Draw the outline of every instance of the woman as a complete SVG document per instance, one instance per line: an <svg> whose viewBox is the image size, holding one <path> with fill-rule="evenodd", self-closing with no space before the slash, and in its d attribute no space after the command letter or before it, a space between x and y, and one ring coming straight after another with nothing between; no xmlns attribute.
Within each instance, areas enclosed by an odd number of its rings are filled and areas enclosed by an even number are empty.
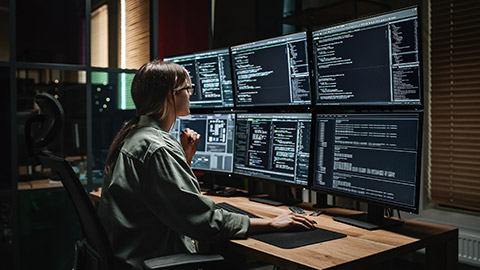
<svg viewBox="0 0 480 270"><path fill-rule="evenodd" d="M250 219L246 216L214 209L214 202L201 194L199 184L190 167L191 161L198 145L199 134L189 128L182 132L179 142L168 133L178 116L189 115L189 98L193 90L187 70L177 64L155 60L142 66L133 79L131 92L136 108L137 117L126 124L113 141L107 158L99 214L108 236L115 256L115 269L141 269L141 263L146 259L176 253L197 252L193 239L201 241L219 238L244 237L245 235L268 231L283 230L293 227L313 228L313 221L303 216L289 212L272 219Z"/></svg>

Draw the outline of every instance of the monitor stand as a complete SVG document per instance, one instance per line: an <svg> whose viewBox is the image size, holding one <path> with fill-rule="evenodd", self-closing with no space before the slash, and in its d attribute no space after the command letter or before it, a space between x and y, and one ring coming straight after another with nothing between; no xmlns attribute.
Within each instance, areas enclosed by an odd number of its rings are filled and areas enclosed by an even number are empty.
<svg viewBox="0 0 480 270"><path fill-rule="evenodd" d="M369 204L367 213L356 214L347 216L337 216L333 218L336 222L337 221L344 223L362 228L369 230L373 230L385 228L400 225L404 222L400 220L396 220L389 218L384 217L384 208L379 206L371 205Z"/></svg>
<svg viewBox="0 0 480 270"><path fill-rule="evenodd" d="M275 190L275 196L271 197L250 197L249 200L257 202L275 206L288 205L294 205L303 201L300 197L300 199L295 197L292 192L291 187L284 186L280 185L276 185Z"/></svg>
<svg viewBox="0 0 480 270"><path fill-rule="evenodd" d="M267 197L249 197L249 200L252 201L256 202L270 205L275 206L279 206L284 205L284 203L279 201L274 200Z"/></svg>
<svg viewBox="0 0 480 270"><path fill-rule="evenodd" d="M241 190L239 190L235 188L230 188L223 187L219 188L215 188L205 191L205 195L217 196L224 197L245 197L249 195L245 192Z"/></svg>
<svg viewBox="0 0 480 270"><path fill-rule="evenodd" d="M248 193L241 187L237 188L233 186L239 186L240 183L235 184L235 182L231 175L211 173L205 172L201 174L202 180L201 191L206 193L204 194L207 195L225 197L240 197L238 196L247 197ZM200 175L196 176L200 178Z"/></svg>
<svg viewBox="0 0 480 270"><path fill-rule="evenodd" d="M323 209L330 208L334 207L335 203L335 201L333 201L333 205L329 205L328 203L327 194L323 194L318 192L316 194L316 203L312 206L315 208Z"/></svg>

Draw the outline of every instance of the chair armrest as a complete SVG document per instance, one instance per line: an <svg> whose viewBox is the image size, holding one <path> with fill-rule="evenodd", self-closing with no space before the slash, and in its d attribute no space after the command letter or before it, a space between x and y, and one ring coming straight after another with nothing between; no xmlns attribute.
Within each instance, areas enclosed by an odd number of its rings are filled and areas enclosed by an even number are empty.
<svg viewBox="0 0 480 270"><path fill-rule="evenodd" d="M212 268L219 269L218 267L224 262L224 258L218 254L196 254L198 253L190 254L177 254L165 256L149 259L144 261L143 265L144 269L148 270L159 269L189 269L188 267L195 269L201 268L206 269Z"/></svg>

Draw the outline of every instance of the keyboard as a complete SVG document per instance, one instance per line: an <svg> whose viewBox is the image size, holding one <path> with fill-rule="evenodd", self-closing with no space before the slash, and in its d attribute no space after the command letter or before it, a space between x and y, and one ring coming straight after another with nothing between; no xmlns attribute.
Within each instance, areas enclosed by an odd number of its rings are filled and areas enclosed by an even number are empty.
<svg viewBox="0 0 480 270"><path fill-rule="evenodd" d="M251 213L232 205L225 202L220 202L222 203L216 203L215 205L215 209L222 209L226 211L239 214L246 215L251 218L262 218L252 213Z"/></svg>
<svg viewBox="0 0 480 270"><path fill-rule="evenodd" d="M302 208L295 206L290 206L289 209L293 212L297 214L306 215L306 213Z"/></svg>

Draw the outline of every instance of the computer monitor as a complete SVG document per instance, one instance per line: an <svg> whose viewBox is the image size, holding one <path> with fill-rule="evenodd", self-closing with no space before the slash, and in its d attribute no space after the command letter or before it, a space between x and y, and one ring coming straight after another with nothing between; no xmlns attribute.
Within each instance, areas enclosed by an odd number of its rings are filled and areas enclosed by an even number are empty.
<svg viewBox="0 0 480 270"><path fill-rule="evenodd" d="M227 48L176 56L164 58L164 61L174 62L180 64L189 72L194 90L193 94L190 98L190 108L218 108L233 107L234 104L230 55L228 48Z"/></svg>
<svg viewBox="0 0 480 270"><path fill-rule="evenodd" d="M316 30L312 32L316 101L316 105L351 106L404 106L420 107L422 103L421 54L421 41L420 37L421 29L419 22L418 7L413 7L368 18L345 23L331 27Z"/></svg>
<svg viewBox="0 0 480 270"><path fill-rule="evenodd" d="M404 113L346 114L317 114L315 122L316 136L314 148L314 173L312 187L315 190L351 198L368 203L368 215L345 217L340 217L339 220L356 225L364 225L371 230L377 226L363 224L369 223L388 226L392 220L383 218L384 207L418 213L419 202L422 117L420 112ZM369 215L371 220L366 220Z"/></svg>
<svg viewBox="0 0 480 270"><path fill-rule="evenodd" d="M235 144L234 169L234 173L269 180L273 180L278 183L306 187L308 183L309 162L310 154L311 113L250 113L248 114L237 114Z"/></svg>
<svg viewBox="0 0 480 270"><path fill-rule="evenodd" d="M231 52L232 56L236 102L236 107L269 106L300 105L311 105L311 93L307 41L307 36L306 32L301 32L293 34L231 47Z"/></svg>
<svg viewBox="0 0 480 270"><path fill-rule="evenodd" d="M175 123L170 132L175 137L179 139L182 131L188 128L195 130L201 136L199 142L197 150L192 160L191 167L195 170L200 170L210 172L217 172L232 173L233 169L234 137L235 114L191 114L187 116L177 118Z"/></svg>

